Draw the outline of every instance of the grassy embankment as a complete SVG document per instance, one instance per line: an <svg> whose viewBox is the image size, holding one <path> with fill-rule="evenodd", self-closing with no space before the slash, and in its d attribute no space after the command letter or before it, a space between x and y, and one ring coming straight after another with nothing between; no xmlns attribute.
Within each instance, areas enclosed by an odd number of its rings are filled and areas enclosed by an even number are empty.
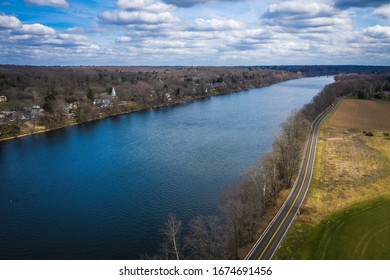
<svg viewBox="0 0 390 280"><path fill-rule="evenodd" d="M276 255L275 259L390 259L390 223L388 219L390 212L390 138L384 134L390 132L390 102L351 100L344 100L338 107L323 123L320 130L314 173L310 190L297 218ZM363 131L373 132L373 137L366 136Z"/></svg>

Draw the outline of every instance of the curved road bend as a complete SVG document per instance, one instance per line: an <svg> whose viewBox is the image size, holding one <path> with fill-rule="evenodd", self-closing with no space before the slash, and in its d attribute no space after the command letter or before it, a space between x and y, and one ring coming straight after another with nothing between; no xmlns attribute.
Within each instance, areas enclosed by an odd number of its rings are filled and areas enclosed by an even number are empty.
<svg viewBox="0 0 390 280"><path fill-rule="evenodd" d="M293 187L289 195L279 211L263 233L245 258L247 260L271 260L281 242L286 234L304 199L310 185L314 163L318 132L321 123L327 115L335 106L339 102L341 98L339 98L329 107L316 118L313 122L307 143L301 168Z"/></svg>

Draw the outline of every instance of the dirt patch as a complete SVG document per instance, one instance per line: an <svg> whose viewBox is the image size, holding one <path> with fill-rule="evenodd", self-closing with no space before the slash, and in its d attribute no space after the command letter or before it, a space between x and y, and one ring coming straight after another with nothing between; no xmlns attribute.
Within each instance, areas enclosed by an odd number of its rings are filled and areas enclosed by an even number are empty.
<svg viewBox="0 0 390 280"><path fill-rule="evenodd" d="M390 131L390 102L384 101L362 100L358 100L346 99L340 104L336 111L329 119L329 125L339 127L349 128L370 129L383 130Z"/></svg>

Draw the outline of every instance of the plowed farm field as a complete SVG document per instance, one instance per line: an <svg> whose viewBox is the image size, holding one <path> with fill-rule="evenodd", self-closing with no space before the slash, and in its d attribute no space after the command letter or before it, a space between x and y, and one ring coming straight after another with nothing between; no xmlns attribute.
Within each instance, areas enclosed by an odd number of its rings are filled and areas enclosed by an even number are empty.
<svg viewBox="0 0 390 280"><path fill-rule="evenodd" d="M386 130L390 130L390 102L384 101L361 100L345 99L339 106L335 113L331 116L329 120L329 124L334 126L347 128L366 129Z"/></svg>

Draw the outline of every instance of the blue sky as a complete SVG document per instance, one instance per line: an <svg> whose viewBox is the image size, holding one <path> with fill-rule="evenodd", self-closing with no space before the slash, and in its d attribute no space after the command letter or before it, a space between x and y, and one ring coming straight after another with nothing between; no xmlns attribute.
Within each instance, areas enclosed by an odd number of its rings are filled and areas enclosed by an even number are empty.
<svg viewBox="0 0 390 280"><path fill-rule="evenodd" d="M337 64L390 65L390 0L317 0L313 1L297 0L124 0L101 1L87 0L82 1L62 0L0 0L0 64L57 65L262 65L301 64Z"/></svg>

